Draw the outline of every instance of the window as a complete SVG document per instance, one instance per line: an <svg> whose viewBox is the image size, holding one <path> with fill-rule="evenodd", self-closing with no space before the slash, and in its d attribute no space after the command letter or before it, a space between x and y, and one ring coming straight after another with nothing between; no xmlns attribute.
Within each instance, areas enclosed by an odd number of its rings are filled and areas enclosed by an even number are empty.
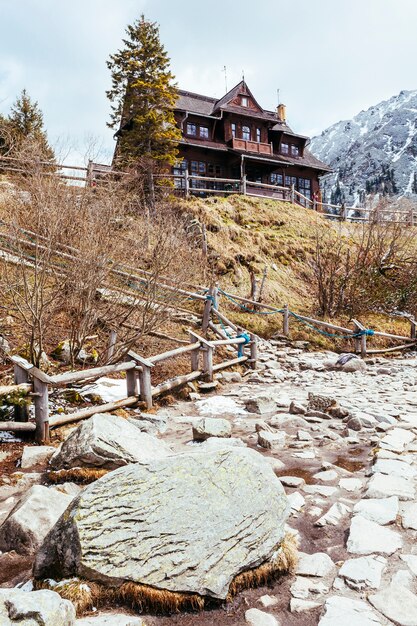
<svg viewBox="0 0 417 626"><path fill-rule="evenodd" d="M305 196L310 199L311 197L311 183L310 179L299 178L298 181L298 190Z"/></svg>
<svg viewBox="0 0 417 626"><path fill-rule="evenodd" d="M270 175L270 183L272 184L279 185L283 185L283 176L282 174L272 173Z"/></svg>
<svg viewBox="0 0 417 626"><path fill-rule="evenodd" d="M206 163L204 162L195 161L191 161L191 174L197 175L201 175L206 173Z"/></svg>
<svg viewBox="0 0 417 626"><path fill-rule="evenodd" d="M291 155L297 157L299 156L299 147L295 145L291 145Z"/></svg>
<svg viewBox="0 0 417 626"><path fill-rule="evenodd" d="M251 134L250 127L246 126L242 126L242 139L249 141L251 140Z"/></svg>
<svg viewBox="0 0 417 626"><path fill-rule="evenodd" d="M296 186L297 184L297 178L295 177L285 176L285 186L289 186L293 185Z"/></svg>
<svg viewBox="0 0 417 626"><path fill-rule="evenodd" d="M231 126L232 137L235 138L236 136L236 124L234 123L232 123Z"/></svg>
<svg viewBox="0 0 417 626"><path fill-rule="evenodd" d="M259 144L261 141L261 130L262 129L258 128L256 130L256 140Z"/></svg>
<svg viewBox="0 0 417 626"><path fill-rule="evenodd" d="M287 143L282 143L281 146L281 153L284 154L289 154L289 144Z"/></svg>
<svg viewBox="0 0 417 626"><path fill-rule="evenodd" d="M187 123L187 135L196 136L197 134L197 128L196 124L192 123Z"/></svg>
<svg viewBox="0 0 417 626"><path fill-rule="evenodd" d="M223 169L222 166L215 164L211 163L207 163L207 171L209 176L214 177L212 176L217 176L221 177L223 173Z"/></svg>
<svg viewBox="0 0 417 626"><path fill-rule="evenodd" d="M250 106L249 105L249 102L248 97L244 96L241 96L241 106L246 107Z"/></svg>
<svg viewBox="0 0 417 626"><path fill-rule="evenodd" d="M208 127L202 126L200 126L199 129L200 138L207 139L209 138L209 131Z"/></svg>

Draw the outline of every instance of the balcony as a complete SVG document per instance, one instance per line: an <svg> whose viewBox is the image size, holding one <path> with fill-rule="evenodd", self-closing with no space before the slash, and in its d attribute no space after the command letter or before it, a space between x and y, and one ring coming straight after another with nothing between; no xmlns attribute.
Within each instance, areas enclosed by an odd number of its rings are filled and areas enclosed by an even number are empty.
<svg viewBox="0 0 417 626"><path fill-rule="evenodd" d="M232 148L238 150L247 152L251 152L266 155L272 155L272 148L271 144L252 141L236 138L232 138Z"/></svg>

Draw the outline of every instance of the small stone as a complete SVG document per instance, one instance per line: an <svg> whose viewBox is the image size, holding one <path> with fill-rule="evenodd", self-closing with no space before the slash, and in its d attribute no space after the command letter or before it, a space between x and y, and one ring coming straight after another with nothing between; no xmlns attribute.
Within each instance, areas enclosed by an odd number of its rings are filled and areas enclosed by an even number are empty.
<svg viewBox="0 0 417 626"><path fill-rule="evenodd" d="M245 407L248 412L253 413L263 414L270 413L276 410L277 406L276 402L270 397L266 396L257 396L259 397L251 398L247 399L245 403Z"/></svg>
<svg viewBox="0 0 417 626"><path fill-rule="evenodd" d="M392 476L379 473L375 473L370 480L368 484L368 488L366 493L366 497L371 498L383 498L391 496L397 496L401 500L414 500L415 494L415 490L411 480L394 475Z"/></svg>
<svg viewBox="0 0 417 626"><path fill-rule="evenodd" d="M404 451L405 447L415 439L415 435L410 431L398 428L394 428L386 434L384 438L381 439L380 444L381 448L390 450L394 452L400 453Z"/></svg>
<svg viewBox="0 0 417 626"><path fill-rule="evenodd" d="M358 515L352 519L347 544L347 548L348 552L355 554L367 555L373 553L392 554L402 547L403 544L401 536L397 533L365 518Z"/></svg>
<svg viewBox="0 0 417 626"><path fill-rule="evenodd" d="M299 512L303 507L305 504L305 499L298 491L287 496L288 502L289 502L291 511Z"/></svg>
<svg viewBox="0 0 417 626"><path fill-rule="evenodd" d="M417 596L405 587L391 583L390 585L377 593L368 597L369 602L386 617L400 626L417 626Z"/></svg>
<svg viewBox="0 0 417 626"><path fill-rule="evenodd" d="M336 471L334 470L325 470L327 471L322 471L317 473L313 475L313 478L320 480L324 482L331 482L337 479L338 475Z"/></svg>
<svg viewBox="0 0 417 626"><path fill-rule="evenodd" d="M342 478L339 483L339 487L349 492L354 492L359 491L362 487L362 482L360 479L356 478Z"/></svg>
<svg viewBox="0 0 417 626"><path fill-rule="evenodd" d="M260 602L264 608L268 608L277 604L278 603L278 599L276 597L268 595L262 595L258 600L259 604Z"/></svg>
<svg viewBox="0 0 417 626"><path fill-rule="evenodd" d="M310 594L319 595L327 594L329 591L329 586L319 581L302 576L297 576L295 581L292 585L290 589L291 593L294 598L304 599L308 598Z"/></svg>
<svg viewBox="0 0 417 626"><path fill-rule="evenodd" d="M15 625L28 626L74 626L76 622L75 619L75 610L73 604L68 600L62 599L59 594L51 590L25 591L14 588L12 589L0 589L0 624L3 626L11 626Z"/></svg>
<svg viewBox="0 0 417 626"><path fill-rule="evenodd" d="M217 389L219 383L216 379L215 381L205 382L199 382L198 385L199 391L203 393L208 393Z"/></svg>
<svg viewBox="0 0 417 626"><path fill-rule="evenodd" d="M211 437L227 438L231 437L231 425L229 421L225 419L218 418L206 417L194 424L192 429L193 435L193 439L196 441L204 441Z"/></svg>
<svg viewBox="0 0 417 626"><path fill-rule="evenodd" d="M300 441L312 441L313 439L309 432L303 430L299 430L297 433L297 439Z"/></svg>
<svg viewBox="0 0 417 626"><path fill-rule="evenodd" d="M309 601L303 599L291 598L290 603L290 609L291 613L297 613L306 612L317 608L321 606L320 602Z"/></svg>
<svg viewBox="0 0 417 626"><path fill-rule="evenodd" d="M305 414L307 409L302 405L301 404L294 401L292 401L289 408L289 413L292 414L304 415Z"/></svg>
<svg viewBox="0 0 417 626"><path fill-rule="evenodd" d="M326 497L330 497L334 495L338 491L337 487L330 486L324 485L306 485L303 489L306 493L313 494L317 494Z"/></svg>
<svg viewBox="0 0 417 626"><path fill-rule="evenodd" d="M51 457L55 452L56 448L52 446L25 446L23 450L21 461L21 469L28 469L40 464L45 464Z"/></svg>
<svg viewBox="0 0 417 626"><path fill-rule="evenodd" d="M350 419L347 423L347 428L351 430L358 431L362 430L363 425L361 420L359 417L355 416Z"/></svg>
<svg viewBox="0 0 417 626"><path fill-rule="evenodd" d="M338 575L346 579L347 584L357 590L361 590L367 587L375 589L379 589L381 582L381 577L388 561L383 557L366 556L348 560L340 568Z"/></svg>
<svg viewBox="0 0 417 626"><path fill-rule="evenodd" d="M279 479L282 484L287 487L297 488L302 486L305 484L305 480L303 478L295 476L279 476Z"/></svg>
<svg viewBox="0 0 417 626"><path fill-rule="evenodd" d="M271 449L282 448L285 444L286 437L286 433L282 432L272 433L268 431L258 431L258 445L266 449Z"/></svg>
<svg viewBox="0 0 417 626"><path fill-rule="evenodd" d="M325 553L316 553L312 554L300 553L296 574L306 576L324 577L334 573L335 569L335 565L330 557Z"/></svg>
<svg viewBox="0 0 417 626"><path fill-rule="evenodd" d="M279 622L274 616L259 610L260 609L252 608L245 612L245 621L251 626L280 626Z"/></svg>
<svg viewBox="0 0 417 626"><path fill-rule="evenodd" d="M370 606L365 601L338 596L333 596L328 598L325 604L325 613L317 626L381 626L381 622L377 615L372 610Z"/></svg>
<svg viewBox="0 0 417 626"><path fill-rule="evenodd" d="M320 526L331 525L336 526L339 524L341 519L351 512L351 508L343 503L341 502L335 502L330 508L324 515L315 522L315 526Z"/></svg>
<svg viewBox="0 0 417 626"><path fill-rule="evenodd" d="M365 499L361 500L355 505L353 510L355 514L359 514L369 520L377 523L383 525L391 523L395 521L397 517L399 508L399 501L397 496L392 496L388 498Z"/></svg>
<svg viewBox="0 0 417 626"><path fill-rule="evenodd" d="M417 530L417 503L412 503L410 504L405 504L403 509L402 516L402 524L403 528L408 529Z"/></svg>

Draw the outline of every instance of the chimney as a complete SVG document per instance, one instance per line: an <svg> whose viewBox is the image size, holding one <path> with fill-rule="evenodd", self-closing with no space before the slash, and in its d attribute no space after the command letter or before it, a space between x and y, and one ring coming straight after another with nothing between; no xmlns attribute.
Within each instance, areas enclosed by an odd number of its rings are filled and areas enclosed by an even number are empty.
<svg viewBox="0 0 417 626"><path fill-rule="evenodd" d="M286 106L283 104L279 104L277 108L277 117L280 122L285 122L286 120Z"/></svg>

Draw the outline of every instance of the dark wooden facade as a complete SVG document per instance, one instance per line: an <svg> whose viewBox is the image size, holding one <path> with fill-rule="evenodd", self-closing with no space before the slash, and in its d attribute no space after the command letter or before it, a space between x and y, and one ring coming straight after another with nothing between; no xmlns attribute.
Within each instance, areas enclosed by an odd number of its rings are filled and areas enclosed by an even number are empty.
<svg viewBox="0 0 417 626"><path fill-rule="evenodd" d="M175 112L176 121L182 132L182 137L179 147L179 163L174 169L174 174L179 174L187 170L189 174L213 178L230 178L239 179L245 175L249 181L289 187L294 184L295 189L309 198L319 193L319 176L329 172L330 168L313 156L307 148L309 138L293 132L286 122L285 105L280 105L276 112L264 110L257 102L245 82L243 80L219 100L214 98L180 90ZM217 183L207 182L207 188L213 188ZM222 189L219 181L218 189ZM198 181L199 188L202 181Z"/></svg>

